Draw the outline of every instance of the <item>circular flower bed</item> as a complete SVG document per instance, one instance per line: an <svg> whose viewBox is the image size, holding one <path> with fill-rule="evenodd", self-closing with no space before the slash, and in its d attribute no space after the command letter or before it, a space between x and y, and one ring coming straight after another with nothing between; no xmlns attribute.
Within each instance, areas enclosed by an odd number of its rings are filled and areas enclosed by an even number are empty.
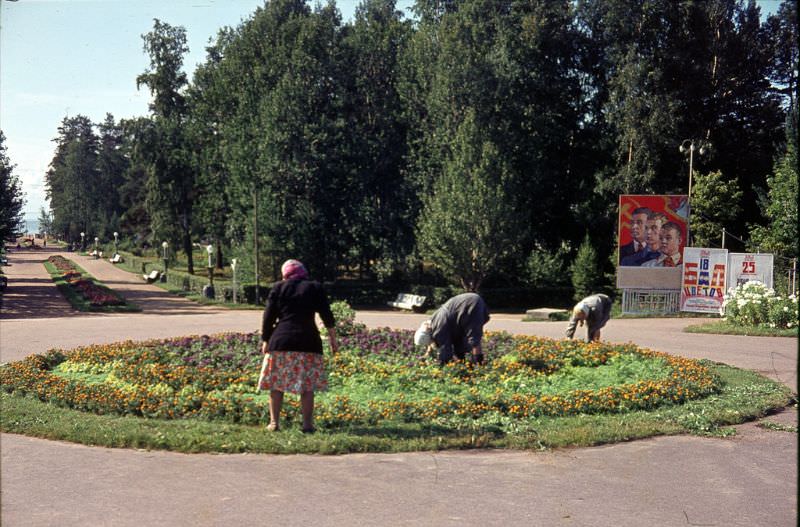
<svg viewBox="0 0 800 527"><path fill-rule="evenodd" d="M719 390L717 378L700 362L626 345L614 345L489 333L485 341L486 365L476 367L461 361L441 367L412 344L412 331L356 328L340 339L340 354L328 359L330 390L317 395L316 423L323 430L384 423L388 421L421 422L450 427L482 420L499 421L541 416L562 416L650 409L705 396ZM67 352L55 350L0 367L0 384L5 391L34 395L44 401L89 412L172 419L197 418L247 424L262 424L268 421L268 394L255 392L262 355L258 352L259 334L224 334L84 347ZM284 420L298 420L299 402L296 397L286 397Z"/></svg>

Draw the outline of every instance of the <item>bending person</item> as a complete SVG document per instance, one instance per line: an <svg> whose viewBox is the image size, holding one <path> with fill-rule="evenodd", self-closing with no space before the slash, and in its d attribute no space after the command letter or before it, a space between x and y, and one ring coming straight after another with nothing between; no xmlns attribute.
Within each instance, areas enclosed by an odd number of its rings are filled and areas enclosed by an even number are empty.
<svg viewBox="0 0 800 527"><path fill-rule="evenodd" d="M464 293L451 298L435 311L430 320L423 322L415 334L414 340L416 345L428 347L433 346L438 347L438 360L442 366L451 360L454 356L459 359L464 359L469 351L471 361L479 364L483 362L483 354L481 344L483 333L483 326L490 320L489 309L485 302L477 293Z"/></svg>
<svg viewBox="0 0 800 527"><path fill-rule="evenodd" d="M601 330L606 324L610 318L612 302L608 296L603 294L594 294L583 299L576 304L573 310L566 333L567 338L573 338L576 328L578 324L583 325L585 321L587 325L587 341L596 341L600 340Z"/></svg>
<svg viewBox="0 0 800 527"><path fill-rule="evenodd" d="M262 322L261 351L266 354L264 372L258 389L270 389L270 422L267 428L271 431L278 430L284 391L300 394L303 433L314 432L313 420L314 392L327 390L327 377L324 367L323 352L320 334L315 322L315 313L318 313L328 331L328 335L331 352L335 354L338 350L334 326L335 322L328 300L319 282L311 281L303 264L296 260L288 260L281 266L282 279L272 287L267 300Z"/></svg>

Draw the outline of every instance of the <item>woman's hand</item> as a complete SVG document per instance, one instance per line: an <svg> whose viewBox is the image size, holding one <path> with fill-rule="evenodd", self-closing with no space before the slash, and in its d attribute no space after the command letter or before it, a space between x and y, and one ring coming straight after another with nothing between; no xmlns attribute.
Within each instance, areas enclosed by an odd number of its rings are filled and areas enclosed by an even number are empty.
<svg viewBox="0 0 800 527"><path fill-rule="evenodd" d="M328 336L331 353L335 355L338 353L338 344L336 338L336 333L335 328L328 328Z"/></svg>
<svg viewBox="0 0 800 527"><path fill-rule="evenodd" d="M268 352L268 342L264 341L261 342L261 347L260 347L262 354L266 355Z"/></svg>

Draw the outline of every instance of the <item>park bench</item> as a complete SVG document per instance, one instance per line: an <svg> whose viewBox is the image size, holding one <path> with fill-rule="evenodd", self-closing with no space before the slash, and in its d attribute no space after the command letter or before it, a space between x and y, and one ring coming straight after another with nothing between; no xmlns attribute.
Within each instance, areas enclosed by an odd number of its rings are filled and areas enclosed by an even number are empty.
<svg viewBox="0 0 800 527"><path fill-rule="evenodd" d="M123 258L117 253L111 258L109 260L110 263L114 264L123 262Z"/></svg>
<svg viewBox="0 0 800 527"><path fill-rule="evenodd" d="M412 294L399 293L395 300L387 302L388 305L392 307L414 311L420 311L425 302L426 297Z"/></svg>
<svg viewBox="0 0 800 527"><path fill-rule="evenodd" d="M143 274L142 276L144 280L148 283L153 283L159 279L162 273L158 270L154 270L147 274Z"/></svg>

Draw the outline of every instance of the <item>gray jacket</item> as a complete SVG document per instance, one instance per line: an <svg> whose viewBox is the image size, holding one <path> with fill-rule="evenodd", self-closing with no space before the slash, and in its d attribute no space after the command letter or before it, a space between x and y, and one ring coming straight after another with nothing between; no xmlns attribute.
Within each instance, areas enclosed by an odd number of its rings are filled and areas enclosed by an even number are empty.
<svg viewBox="0 0 800 527"><path fill-rule="evenodd" d="M490 320L489 309L485 302L477 293L465 293L453 297L435 311L431 319L431 337L438 347L453 345L459 347L465 345L473 348L481 344L483 333L483 326Z"/></svg>
<svg viewBox="0 0 800 527"><path fill-rule="evenodd" d="M573 337L579 320L574 313L574 308L580 308L585 311L588 310L586 319L587 329L587 340L591 341L594 334L602 328L608 321L610 317L612 302L609 297L603 294L595 294L582 299L573 309L573 314L569 320L569 324L565 333L568 339Z"/></svg>

